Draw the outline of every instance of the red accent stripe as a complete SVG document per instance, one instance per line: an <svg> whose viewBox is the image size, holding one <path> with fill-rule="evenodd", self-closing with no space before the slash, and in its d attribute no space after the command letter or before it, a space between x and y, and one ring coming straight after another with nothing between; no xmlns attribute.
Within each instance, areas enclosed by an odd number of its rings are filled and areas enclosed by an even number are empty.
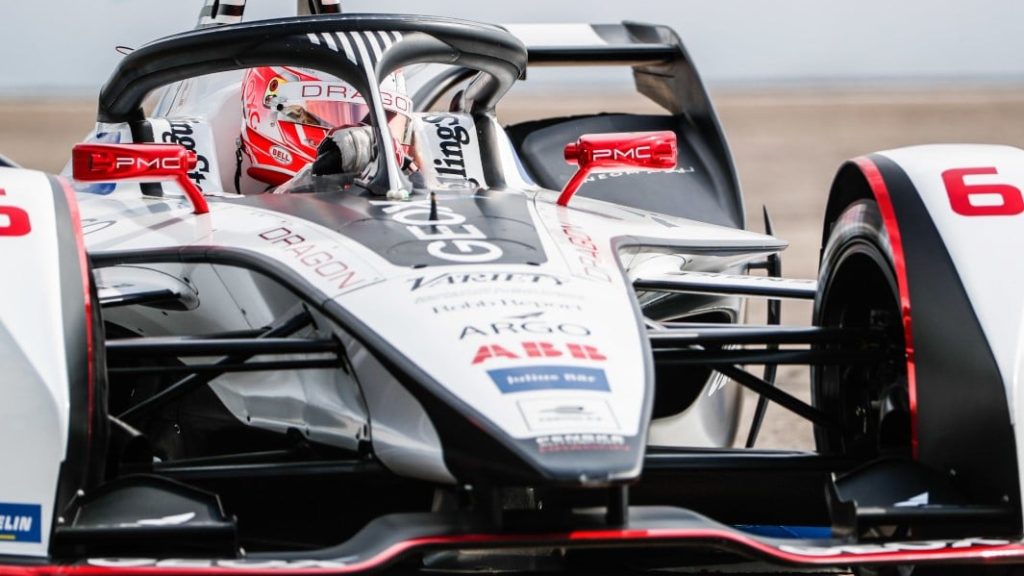
<svg viewBox="0 0 1024 576"><path fill-rule="evenodd" d="M94 410L95 368L94 361L95 344L93 340L91 285L85 246L76 194L68 181L62 177L58 178L65 195L71 218L71 224L76 243L80 266L86 322L87 364L87 383L88 411L87 438L91 442L93 430Z"/></svg>
<svg viewBox="0 0 1024 576"><path fill-rule="evenodd" d="M910 563L966 560L987 561L1024 559L1024 545L1017 543L989 546L948 547L932 550L919 550L864 552L859 553L841 552L834 555L803 555L782 550L745 534L725 529L627 529L582 531L557 534L520 535L506 534L471 534L417 538L395 543L371 558L350 564L330 567L283 568L273 569L255 567L163 566L25 565L0 565L0 576L117 576L133 574L159 576L192 576L198 574L250 574L255 576L351 574L379 568L407 552L434 547L442 547L451 549L493 546L556 546L574 543L593 545L633 542L639 545L675 540L709 540L742 546L779 561L799 565L840 566L869 563Z"/></svg>
<svg viewBox="0 0 1024 576"><path fill-rule="evenodd" d="M911 418L912 449L914 458L918 457L919 450L918 439L918 417L916 377L911 319L911 307L905 258L899 226L888 189L880 170L870 157L859 157L854 160L866 178L878 204L885 227L889 236L897 279L906 347L908 390Z"/></svg>

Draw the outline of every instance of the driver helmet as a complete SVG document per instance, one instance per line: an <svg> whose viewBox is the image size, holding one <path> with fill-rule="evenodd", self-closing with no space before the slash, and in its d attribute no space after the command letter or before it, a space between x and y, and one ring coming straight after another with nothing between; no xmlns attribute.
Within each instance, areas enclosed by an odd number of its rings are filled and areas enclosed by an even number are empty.
<svg viewBox="0 0 1024 576"><path fill-rule="evenodd" d="M283 184L316 158L318 145L332 129L369 124L370 109L362 95L351 85L333 76L307 68L275 66L252 68L245 72L242 88L242 105L243 111L241 148L250 163L247 173L250 177L273 186ZM399 70L385 77L380 87L381 101L389 119L389 123L396 145L407 148L411 137L409 117L412 112L412 103L406 92L404 76Z"/></svg>

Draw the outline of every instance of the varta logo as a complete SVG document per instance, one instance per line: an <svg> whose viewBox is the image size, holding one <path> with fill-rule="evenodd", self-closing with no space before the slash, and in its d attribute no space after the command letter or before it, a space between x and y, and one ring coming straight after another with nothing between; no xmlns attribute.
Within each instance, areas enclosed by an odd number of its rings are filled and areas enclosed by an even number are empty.
<svg viewBox="0 0 1024 576"><path fill-rule="evenodd" d="M41 542L41 529L40 525L41 509L40 505L0 503L0 542Z"/></svg>

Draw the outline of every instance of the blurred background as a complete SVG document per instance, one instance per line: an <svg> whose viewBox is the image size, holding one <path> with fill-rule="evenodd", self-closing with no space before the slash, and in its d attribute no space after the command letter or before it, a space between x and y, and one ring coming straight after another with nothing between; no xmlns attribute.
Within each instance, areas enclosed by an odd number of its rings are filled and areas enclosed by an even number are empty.
<svg viewBox="0 0 1024 576"><path fill-rule="evenodd" d="M343 0L344 11L430 13L498 23L642 21L670 25L680 34L712 95L733 153L745 195L749 229L762 230L762 206L768 206L778 235L792 244L782 258L785 276L815 277L825 197L833 174L842 161L864 153L917 143L976 142L1024 145L1024 4L1018 0L899 0L863 0L839 3L816 0L620 0L616 2L529 0L498 2L448 0ZM202 0L6 0L0 26L3 48L0 67L0 151L26 167L60 171L71 148L92 126L98 89L120 57L114 46L138 47L150 39L192 28ZM581 107L642 110L653 105L634 95L628 73L589 68L577 73L534 71L499 111L506 121ZM758 445L764 447L812 447L810 427L772 406ZM248 0L247 18L281 16L294 9L294 0ZM807 398L807 370L795 367L779 371L782 386ZM783 323L801 323L809 321L810 305L786 303ZM752 321L764 311L760 305L751 307ZM748 397L748 414L755 403Z"/></svg>

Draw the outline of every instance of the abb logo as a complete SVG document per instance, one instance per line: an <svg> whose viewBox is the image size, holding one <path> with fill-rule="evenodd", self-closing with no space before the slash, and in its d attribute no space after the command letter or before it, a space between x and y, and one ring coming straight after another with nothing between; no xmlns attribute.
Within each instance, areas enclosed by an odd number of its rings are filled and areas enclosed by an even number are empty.
<svg viewBox="0 0 1024 576"><path fill-rule="evenodd" d="M645 145L622 150L616 148L608 149L594 149L591 153L593 161L608 160L620 161L635 160L645 160L653 158L650 146Z"/></svg>
<svg viewBox="0 0 1024 576"><path fill-rule="evenodd" d="M28 235L31 231L31 225L28 213L23 209L13 206L8 206L0 205L0 237L18 237ZM6 190L0 188L0 197L6 196Z"/></svg>
<svg viewBox="0 0 1024 576"><path fill-rule="evenodd" d="M1012 216L1024 212L1024 197L1020 189L1009 184L967 183L964 179L969 176L998 174L996 167L970 167L945 170L941 175L948 195L952 210L958 214L966 216Z"/></svg>
<svg viewBox="0 0 1024 576"><path fill-rule="evenodd" d="M523 358L552 358L565 356L576 359L596 361L603 361L608 358L594 346L571 343L565 344L563 348L549 342L537 341L521 342L519 348L512 350L500 345L493 344L480 346L477 351L472 361L473 365L480 364L494 358L518 359Z"/></svg>

